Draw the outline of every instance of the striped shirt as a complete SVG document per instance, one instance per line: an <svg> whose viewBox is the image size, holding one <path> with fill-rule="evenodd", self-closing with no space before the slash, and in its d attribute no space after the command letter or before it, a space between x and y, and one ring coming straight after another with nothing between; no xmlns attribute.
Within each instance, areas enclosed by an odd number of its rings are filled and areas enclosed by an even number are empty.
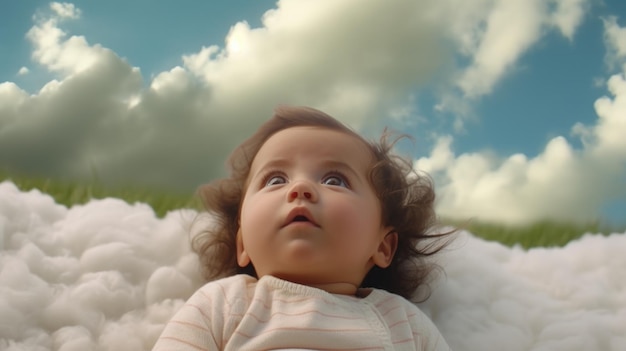
<svg viewBox="0 0 626 351"><path fill-rule="evenodd" d="M270 276L264 276L260 280L246 275L237 275L208 283L197 291L167 324L153 350L358 350L450 350L432 322L414 304L399 296L382 290L374 289L364 298L328 293L319 289L289 282Z"/></svg>

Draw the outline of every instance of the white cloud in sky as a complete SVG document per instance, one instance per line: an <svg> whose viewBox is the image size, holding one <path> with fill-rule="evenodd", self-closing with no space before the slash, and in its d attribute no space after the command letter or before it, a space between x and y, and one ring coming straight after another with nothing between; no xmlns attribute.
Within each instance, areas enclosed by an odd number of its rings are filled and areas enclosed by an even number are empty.
<svg viewBox="0 0 626 351"><path fill-rule="evenodd" d="M511 155L503 159L489 152L479 152L456 155L453 150L453 136L441 136L429 155L416 161L415 168L433 173L439 185L438 211L442 216L456 218L478 218L486 221L517 223L547 219L587 221L596 219L608 199L624 198L626 194L626 142L623 136L626 131L626 85L624 78L626 71L625 66L623 71L614 75L606 83L609 95L598 99L594 105L598 118L596 124L589 126L577 124L572 127L573 137L579 137L583 145L582 149L575 149L566 138L559 136L550 140L539 155L531 157L521 154ZM626 62L626 29L618 25L615 17L605 19L605 41L611 62ZM553 15L560 19L561 27L564 36L571 37L572 24L581 22L582 14L579 10L587 6L584 1L562 2L562 10ZM521 10L510 8L500 16ZM468 70L476 69L479 73L482 65L475 65ZM529 1L525 6L530 7L539 5ZM504 65L508 60L495 59ZM485 65L485 69L492 70L493 65ZM512 1L507 7L516 5ZM535 35L528 35L533 40Z"/></svg>
<svg viewBox="0 0 626 351"><path fill-rule="evenodd" d="M603 19L604 27L604 40L607 47L607 52L606 59L610 67L626 63L626 28L620 27L615 16L611 16Z"/></svg>
<svg viewBox="0 0 626 351"><path fill-rule="evenodd" d="M554 0L548 2L548 6L552 5L556 6L556 10L550 14L548 21L558 28L563 35L571 41L572 40L576 30L582 21L586 11L590 6L590 2L587 0Z"/></svg>
<svg viewBox="0 0 626 351"><path fill-rule="evenodd" d="M519 58L549 30L556 30L571 40L590 3L585 0L538 1L512 0L481 0L470 2L424 0L384 2L283 0L264 15L261 28L251 28L245 21L234 24L225 40L225 46L209 45L181 57L181 65L160 73L145 83L139 67L132 66L116 53L79 35L70 35L61 28L65 20L81 20L80 10L69 3L52 3L48 14L38 14L26 36L33 46L32 60L57 76L32 95L12 82L0 83L0 164L8 170L63 178L94 177L105 182L123 182L150 185L179 185L188 189L222 174L223 160L233 147L271 115L273 107L278 103L303 104L319 108L356 127L376 122L382 116L407 119L415 108L415 88L429 83L435 74L443 88L441 109L456 109L461 117L471 111L471 98L459 104L461 96L484 96L513 69ZM540 157L517 155L503 161L482 153L454 155L451 138L442 140L432 155L417 162L433 169L443 181L441 211L459 216L492 211L486 200L498 199L503 219L535 218L540 214L566 216L575 196L562 188L551 186L560 179L568 179L570 185L589 189L587 172L578 170L592 164L609 136L600 125L575 128L590 144L583 150L574 150L565 138L554 139ZM603 186L569 216L588 210L594 213L615 182L602 178ZM620 54L620 29L614 20L606 19L606 39ZM611 85L615 91L604 104L617 111L623 99L618 76ZM535 204L542 191L559 190L545 206ZM564 166L557 174L544 171L557 159ZM454 54L468 58L468 65L454 68ZM593 167L606 167L609 180L618 172L599 160ZM548 203L557 204L559 199L568 205L541 211ZM465 173L481 186L471 191ZM606 122L616 129L616 117L607 117ZM455 121L461 129L462 117ZM504 189L508 195L497 195Z"/></svg>
<svg viewBox="0 0 626 351"><path fill-rule="evenodd" d="M226 47L211 46L183 57L184 66L157 74L145 87L139 68L132 67L112 51L97 44L91 45L84 36L67 34L62 28L62 21L79 17L79 10L67 4L53 4L52 14L36 16L36 23L26 35L33 45L33 60L59 76L32 96L8 81L0 98L0 108L5 112L0 123L0 162L10 169L53 176L91 177L93 172L101 180L124 179L143 184L183 184L193 186L219 174L226 154L262 121L270 116L275 105L282 103L311 105L326 110L357 127L409 100L405 93L417 84L424 83L441 62L439 22L429 19L420 10L420 4L431 6L434 2L401 1L390 7L381 2L362 3L329 1L307 2L290 0L278 2L278 8L266 13L263 27L252 29L244 22L235 24L226 39Z"/></svg>
<svg viewBox="0 0 626 351"><path fill-rule="evenodd" d="M472 97L480 96L490 93L494 85L511 67L516 62L520 55L539 39L541 24L541 11L540 4L535 1L523 1L515 0L495 2L493 9L487 13L488 17L484 19L484 31L477 46L472 54L472 62L469 67L464 70L458 81L459 86L465 96Z"/></svg>
<svg viewBox="0 0 626 351"><path fill-rule="evenodd" d="M606 84L609 94L596 100L594 107L598 117L596 124L587 126L579 123L572 127L573 136L581 139L582 149L575 149L565 137L559 136L549 141L541 153L534 157L518 154L501 159L488 152L480 152L456 155L453 150L453 137L441 136L429 156L416 160L415 167L433 174L439 186L438 193L439 197L438 210L441 215L447 217L476 218L488 221L518 223L547 219L583 221L595 220L608 199L624 198L626 194L626 105L626 65L624 70L610 77ZM626 36L617 36L623 29L609 24L606 28L607 42L617 48L626 44Z"/></svg>
<svg viewBox="0 0 626 351"><path fill-rule="evenodd" d="M65 18L76 19L81 16L81 11L75 7L75 5L71 3L67 3L51 2L50 5L50 9L60 18Z"/></svg>
<svg viewBox="0 0 626 351"><path fill-rule="evenodd" d="M463 114L466 110L464 99L468 98L473 99L489 94L497 83L513 70L515 64L526 51L535 44L549 31L555 29L570 41L583 19L585 11L589 6L589 0L553 0L549 1L531 0L484 0L468 2L447 1L446 13L452 16L450 29L452 38L459 43L460 52L470 60L468 67L462 67L456 80L456 84L460 90L460 96L453 95L442 98L441 108Z"/></svg>
<svg viewBox="0 0 626 351"><path fill-rule="evenodd" d="M428 9L437 5L432 1L397 1L391 6L384 2L349 1L278 1L277 8L264 14L262 28L251 28L243 21L232 27L226 39L226 47L208 46L194 54L183 56L185 67L202 79L210 87L214 105L231 105L243 97L253 106L265 105L265 101L276 101L277 97L296 103L307 103L342 117L354 125L362 124L367 118L379 115L396 104L405 101L407 92L411 88L427 82L442 60L444 52L441 46L441 23L430 16ZM247 108L245 113L255 113Z"/></svg>
<svg viewBox="0 0 626 351"><path fill-rule="evenodd" d="M42 15L36 17L36 24L27 32L27 38L30 40L34 47L32 55L33 60L47 68L53 72L60 73L66 76L80 72L94 65L99 60L104 59L109 55L114 55L109 50L105 49L98 45L90 46L83 36L72 36L66 39L67 34L59 26L62 21L68 19L78 19L81 13L71 4L52 3L50 7L56 15L46 17Z"/></svg>
<svg viewBox="0 0 626 351"><path fill-rule="evenodd" d="M204 283L198 272L198 258L190 251L189 240L190 224L197 213L187 210L171 212L159 220L146 204L129 204L117 199L93 200L86 204L68 208L54 203L51 197L37 191L21 192L12 183L2 182L0 188L0 349L9 351L78 350L150 350L166 323L190 295ZM451 347L456 351L495 350L554 351L625 350L626 344L623 328L626 323L626 255L626 233L608 236L590 235L560 248L540 248L527 251L477 239L467 233L461 233L456 241L436 258L447 274L434 281L432 296L419 306L430 315Z"/></svg>
<svg viewBox="0 0 626 351"><path fill-rule="evenodd" d="M17 74L21 76L26 75L31 71L27 68L28 67L22 66L18 71L18 73Z"/></svg>

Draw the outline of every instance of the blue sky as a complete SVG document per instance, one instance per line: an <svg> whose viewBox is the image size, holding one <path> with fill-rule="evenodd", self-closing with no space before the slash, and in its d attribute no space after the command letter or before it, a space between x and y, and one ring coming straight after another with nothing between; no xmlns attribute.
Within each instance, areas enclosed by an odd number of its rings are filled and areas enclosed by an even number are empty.
<svg viewBox="0 0 626 351"><path fill-rule="evenodd" d="M86 36L90 43L99 43L111 49L134 65L139 66L146 78L180 64L181 54L195 52L203 45L222 44L231 26L238 21L245 20L256 26L260 25L260 18L266 10L272 8L275 2L262 0L253 2L243 0L200 2L192 0L182 0L175 3L167 1L129 1L114 0L105 2L83 1L73 2L82 12L81 20L68 22L64 27L72 34ZM3 81L14 81L27 90L37 91L52 76L42 71L38 77L16 77L17 70L23 66L37 69L30 59L32 44L25 40L25 35L33 25L33 15L41 11L47 11L50 1L35 0L26 2L6 1L2 3L0 42L3 48L0 54L1 63L0 72Z"/></svg>
<svg viewBox="0 0 626 351"><path fill-rule="evenodd" d="M78 1L64 4L39 1L0 3L0 146L0 170L65 178L94 177L106 180L190 189L223 172L222 162L230 150L268 116L276 103L304 104L320 108L369 135L376 135L385 124L415 136L415 145L403 144L401 149L415 159L415 166L432 174L438 186L440 214L512 223L550 218L563 220L605 218L618 223L626 223L626 150L610 130L626 133L621 89L611 92L608 83L613 76L613 86L622 86L626 56L626 3L618 0L593 0L509 1L505 0L365 2L301 1L195 1L168 2ZM600 120L595 103L605 95L613 107L609 117ZM58 29L66 34L52 38Z"/></svg>

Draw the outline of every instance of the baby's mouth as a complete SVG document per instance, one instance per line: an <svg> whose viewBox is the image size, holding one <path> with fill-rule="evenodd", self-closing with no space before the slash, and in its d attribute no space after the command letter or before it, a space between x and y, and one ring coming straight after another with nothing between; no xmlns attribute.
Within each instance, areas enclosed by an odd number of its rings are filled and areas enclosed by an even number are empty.
<svg viewBox="0 0 626 351"><path fill-rule="evenodd" d="M307 217L300 215L298 216L297 216L291 221L294 222L310 222L310 221Z"/></svg>
<svg viewBox="0 0 626 351"><path fill-rule="evenodd" d="M315 221L309 211L305 208L296 208L291 211L288 216L283 226L286 226L295 223L309 223L316 227L320 227Z"/></svg>

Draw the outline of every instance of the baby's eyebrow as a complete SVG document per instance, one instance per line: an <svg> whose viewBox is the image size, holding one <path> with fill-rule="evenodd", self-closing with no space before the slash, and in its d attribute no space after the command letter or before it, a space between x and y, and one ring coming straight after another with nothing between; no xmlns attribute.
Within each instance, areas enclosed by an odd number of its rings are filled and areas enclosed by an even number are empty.
<svg viewBox="0 0 626 351"><path fill-rule="evenodd" d="M332 169L346 173L351 176L356 178L360 177L358 172L352 167L348 163L332 159L327 160L320 161L320 165L325 168ZM253 169L253 173L250 174L249 179L253 179L259 175L264 173L264 171L268 169L289 167L293 162L292 160L284 158L280 158L271 160L257 168L258 169Z"/></svg>
<svg viewBox="0 0 626 351"><path fill-rule="evenodd" d="M323 162L324 167L335 169L349 174L354 177L359 178L359 173L348 164L344 162L340 161L332 160L328 160Z"/></svg>
<svg viewBox="0 0 626 351"><path fill-rule="evenodd" d="M288 166L293 162L288 159L285 159L281 158L279 159L274 159L262 165L256 169L251 170L255 173L250 173L249 179L252 179L261 174L267 169L278 168L283 168Z"/></svg>

